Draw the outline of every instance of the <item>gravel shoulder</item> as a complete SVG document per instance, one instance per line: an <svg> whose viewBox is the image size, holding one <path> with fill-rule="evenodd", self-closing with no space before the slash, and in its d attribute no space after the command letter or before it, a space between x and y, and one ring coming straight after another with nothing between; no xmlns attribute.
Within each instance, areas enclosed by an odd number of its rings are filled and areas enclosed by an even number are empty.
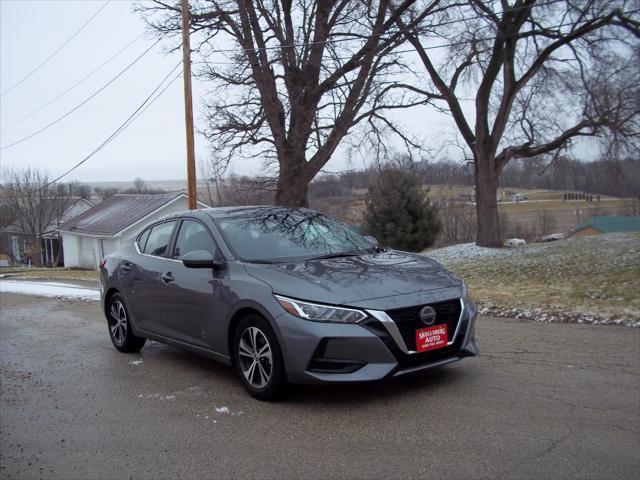
<svg viewBox="0 0 640 480"><path fill-rule="evenodd" d="M639 478L640 465L640 330L610 326L553 324L481 317L477 325L483 355L408 378L379 383L326 388L296 387L284 402L263 404L248 397L228 367L152 341L137 355L118 354L111 345L96 302L76 302L3 293L0 297L0 477L5 478L317 478Z"/></svg>

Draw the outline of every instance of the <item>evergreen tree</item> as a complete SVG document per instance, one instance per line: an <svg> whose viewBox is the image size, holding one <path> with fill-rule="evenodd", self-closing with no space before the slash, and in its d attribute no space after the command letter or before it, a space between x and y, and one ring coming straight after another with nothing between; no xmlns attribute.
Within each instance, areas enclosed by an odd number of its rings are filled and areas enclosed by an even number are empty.
<svg viewBox="0 0 640 480"><path fill-rule="evenodd" d="M381 170L375 183L369 187L366 202L366 209L364 215L364 229L366 233L375 236L382 245L407 251L420 251L432 245L441 229L441 224L436 206L432 205L421 189L421 182L417 176L410 171L394 166L386 166Z"/></svg>

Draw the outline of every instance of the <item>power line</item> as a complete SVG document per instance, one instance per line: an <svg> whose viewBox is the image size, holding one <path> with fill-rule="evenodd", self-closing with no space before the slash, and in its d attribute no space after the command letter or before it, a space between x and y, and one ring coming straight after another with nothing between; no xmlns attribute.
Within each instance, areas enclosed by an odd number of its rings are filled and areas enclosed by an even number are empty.
<svg viewBox="0 0 640 480"><path fill-rule="evenodd" d="M422 48L425 50L433 50L470 44L471 39L459 40L461 41L425 46ZM204 65L213 66L217 65L222 66L234 66L238 65L238 62L219 62L202 60L204 61L192 62L197 65ZM492 41L501 37L505 38L519 35L519 33L513 34L506 34L499 37L494 36L475 38L472 40L479 41ZM389 53L399 54L416 52L415 47L402 50L394 50ZM552 29L575 25L572 22L547 27ZM333 56L332 59L335 60L347 61L354 57L351 56L345 57ZM210 53L218 53L237 52L237 50L215 50ZM320 43L328 44L343 41L341 40L328 40ZM269 49L279 49L282 47L263 47ZM565 0L556 0L552 3L557 3ZM250 49L246 49L245 51L252 50ZM435 27L439 25L434 25Z"/></svg>
<svg viewBox="0 0 640 480"><path fill-rule="evenodd" d="M16 125L27 119L53 103L68 93L93 75L125 51L145 34L143 32L136 37L97 67L72 85L44 104L27 114L10 124L2 127L1 130L3 131Z"/></svg>
<svg viewBox="0 0 640 480"><path fill-rule="evenodd" d="M77 36L106 6L111 0L107 0L80 28L59 47L36 67L17 82L6 90L0 94L1 97L13 90L38 71L45 65Z"/></svg>
<svg viewBox="0 0 640 480"><path fill-rule="evenodd" d="M112 141L134 122L151 105L168 89L171 84L181 76L182 71L172 79L162 88L163 85L181 64L179 61L161 81L154 89L136 109L121 125L98 146L90 153L68 170L62 174L46 184L43 189L58 181L79 167L90 159Z"/></svg>
<svg viewBox="0 0 640 480"><path fill-rule="evenodd" d="M294 43L270 46L250 48L242 48L244 47L230 49L212 50L211 53L236 53L240 50L247 52L257 52L265 50L279 50L285 48L291 48L303 46L323 45L354 41L358 38L340 38L314 42L310 42ZM535 4L532 6L525 6L515 7L505 10L494 12L495 15L536 7L546 6L566 2L566 0L549 0L545 2ZM434 28L481 18L487 18L488 14L476 15L442 22L433 25L429 25L429 28ZM369 35L365 38L380 37L389 35L389 31L374 35ZM563 25L557 26L548 28L556 28Z"/></svg>
<svg viewBox="0 0 640 480"><path fill-rule="evenodd" d="M73 108L64 114L40 129L16 141L4 146L0 147L0 151L6 149L21 143L39 134L48 129L73 113L95 97L120 77L142 58L153 48L159 43L160 39L159 39L149 47L115 76L95 92Z"/></svg>

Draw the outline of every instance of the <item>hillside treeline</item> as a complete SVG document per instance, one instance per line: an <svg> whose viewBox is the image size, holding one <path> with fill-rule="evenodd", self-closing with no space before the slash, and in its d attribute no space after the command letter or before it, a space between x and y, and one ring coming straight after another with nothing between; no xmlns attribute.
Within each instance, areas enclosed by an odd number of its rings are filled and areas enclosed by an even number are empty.
<svg viewBox="0 0 640 480"><path fill-rule="evenodd" d="M585 162L565 157L561 157L549 163L548 159L540 159L514 160L505 167L500 179L500 187L573 191L610 195L623 198L640 196L640 159L629 159L614 161L599 161ZM377 168L370 168L366 170L353 170L335 174L318 176L310 186L310 197L317 198L347 196L355 189L363 189L370 185L377 174ZM409 168L415 172L425 184L452 185L467 185L471 187L474 183L472 164L464 164L447 161L432 162L422 161L411 164L405 163L405 168Z"/></svg>

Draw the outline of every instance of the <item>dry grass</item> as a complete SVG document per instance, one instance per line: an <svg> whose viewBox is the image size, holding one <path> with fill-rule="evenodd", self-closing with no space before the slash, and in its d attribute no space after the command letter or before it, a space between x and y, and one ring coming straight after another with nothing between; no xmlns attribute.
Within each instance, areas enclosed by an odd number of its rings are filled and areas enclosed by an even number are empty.
<svg viewBox="0 0 640 480"><path fill-rule="evenodd" d="M0 268L0 274L8 274L12 277L17 278L31 278L40 279L63 280L86 280L99 281L99 272L90 270L85 270L66 268L15 268Z"/></svg>
<svg viewBox="0 0 640 480"><path fill-rule="evenodd" d="M571 317L586 317L640 321L640 234L610 234L571 239L545 244L535 244L513 249L484 249L467 244L425 252L467 281L473 296L483 304L493 304L526 311L562 312Z"/></svg>
<svg viewBox="0 0 640 480"><path fill-rule="evenodd" d="M498 204L500 212L518 212L548 210L569 210L573 211L578 207L585 210L593 210L625 207L628 203L628 200L622 199L607 199L600 202L568 201L547 199L545 200L534 200L518 202L501 202Z"/></svg>

